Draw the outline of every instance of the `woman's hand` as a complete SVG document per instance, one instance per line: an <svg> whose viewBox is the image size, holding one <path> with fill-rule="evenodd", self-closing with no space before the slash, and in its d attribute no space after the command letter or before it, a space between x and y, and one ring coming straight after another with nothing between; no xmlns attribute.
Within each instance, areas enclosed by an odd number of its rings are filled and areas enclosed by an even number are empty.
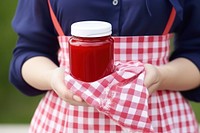
<svg viewBox="0 0 200 133"><path fill-rule="evenodd" d="M66 87L64 80L64 68L57 67L57 65L55 64L49 59L45 57L39 56L31 58L24 63L22 69L22 75L25 81L30 85L35 88L39 90L45 91L52 90L52 89L56 92L58 96L67 102L73 105L82 106L87 106L87 104L79 97L75 95L68 89Z"/></svg>
<svg viewBox="0 0 200 133"><path fill-rule="evenodd" d="M148 88L149 94L151 94L155 91L160 87L162 79L161 81L161 72L160 74L159 70L157 66L154 66L150 64L146 64L144 65L146 73L146 74L144 82L144 85Z"/></svg>
<svg viewBox="0 0 200 133"><path fill-rule="evenodd" d="M199 70L194 63L187 59L183 58L178 58L164 65L160 66L155 66L150 64L146 64L144 65L146 72L145 81L144 79L144 84L148 89L150 94L159 89L160 90L180 91L184 91L193 89L200 86L200 75Z"/></svg>
<svg viewBox="0 0 200 133"><path fill-rule="evenodd" d="M54 69L53 72L51 80L51 86L53 90L57 93L57 95L65 101L72 105L81 106L88 106L79 96L75 95L67 88L66 87L64 80L64 68L59 68L61 67Z"/></svg>

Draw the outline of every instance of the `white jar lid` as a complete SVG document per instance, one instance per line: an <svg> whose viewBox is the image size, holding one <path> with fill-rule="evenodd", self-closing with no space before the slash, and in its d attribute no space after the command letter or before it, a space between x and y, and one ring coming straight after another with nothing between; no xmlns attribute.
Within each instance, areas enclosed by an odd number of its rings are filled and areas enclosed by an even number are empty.
<svg viewBox="0 0 200 133"><path fill-rule="evenodd" d="M81 22L76 22L71 25L71 35L79 37L100 37L107 36L112 34L112 27L110 23L102 21L79 21Z"/></svg>

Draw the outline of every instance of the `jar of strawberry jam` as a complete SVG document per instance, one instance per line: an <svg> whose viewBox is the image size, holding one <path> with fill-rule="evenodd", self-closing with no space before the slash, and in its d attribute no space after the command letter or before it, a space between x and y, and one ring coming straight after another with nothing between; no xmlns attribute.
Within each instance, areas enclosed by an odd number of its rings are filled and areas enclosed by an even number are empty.
<svg viewBox="0 0 200 133"><path fill-rule="evenodd" d="M72 24L71 29L71 33L72 37L68 40L69 46L69 62L70 72L73 77L79 80L87 82L91 82L99 79L112 73L114 69L114 56L113 52L114 46L114 41L112 37L111 38L112 29L111 24L107 22L101 21L80 21L82 22L77 22Z"/></svg>

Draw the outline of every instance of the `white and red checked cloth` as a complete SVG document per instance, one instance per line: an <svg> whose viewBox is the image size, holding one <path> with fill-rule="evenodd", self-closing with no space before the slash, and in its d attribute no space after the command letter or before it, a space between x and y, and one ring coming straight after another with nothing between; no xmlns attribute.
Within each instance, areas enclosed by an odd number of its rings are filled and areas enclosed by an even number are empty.
<svg viewBox="0 0 200 133"><path fill-rule="evenodd" d="M148 115L148 90L144 86L143 82L145 73L143 64L139 62L135 62L131 61L131 62L124 63L116 62L116 67L115 72L105 77L94 82L89 83L76 80L69 74L66 74L65 80L68 88L78 95L82 97L89 105L94 107L100 112L106 115L113 120L119 125L123 128L127 128L126 130L134 131L135 130L148 132L152 132L154 130L151 126L151 122Z"/></svg>
<svg viewBox="0 0 200 133"><path fill-rule="evenodd" d="M80 95L90 104L95 107L90 107L74 106L70 105L64 101L53 91L47 92L38 106L32 119L29 132L34 133L108 133L137 132L147 133L151 132L160 133L198 133L198 125L193 112L187 100L185 100L179 92L167 91L157 91L148 97L147 89L143 86L144 72L143 65L139 62L150 63L156 65L161 65L167 63L169 50L170 35L163 35L159 36L139 36L119 37L115 37L115 47L114 45L115 52L116 72L107 77L105 77L106 81L101 79L95 83L86 84L71 78L67 73L68 63L68 44L67 46L68 36L59 36L60 47L59 56L60 65L66 67L66 75L65 79L67 85L71 90Z"/></svg>

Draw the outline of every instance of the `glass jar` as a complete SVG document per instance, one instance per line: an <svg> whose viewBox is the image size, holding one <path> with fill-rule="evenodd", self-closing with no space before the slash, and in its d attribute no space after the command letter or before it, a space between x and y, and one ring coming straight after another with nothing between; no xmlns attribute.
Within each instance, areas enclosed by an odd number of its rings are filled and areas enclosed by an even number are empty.
<svg viewBox="0 0 200 133"><path fill-rule="evenodd" d="M71 28L71 32L72 36L69 40L68 42L69 46L69 62L70 72L73 77L77 79L82 81L89 82L95 81L99 79L112 73L114 69L114 41L112 37L111 36L112 31L111 33L112 28L110 23L101 21L80 21L82 22L77 22L72 24Z"/></svg>

